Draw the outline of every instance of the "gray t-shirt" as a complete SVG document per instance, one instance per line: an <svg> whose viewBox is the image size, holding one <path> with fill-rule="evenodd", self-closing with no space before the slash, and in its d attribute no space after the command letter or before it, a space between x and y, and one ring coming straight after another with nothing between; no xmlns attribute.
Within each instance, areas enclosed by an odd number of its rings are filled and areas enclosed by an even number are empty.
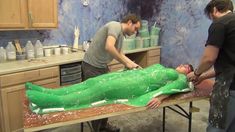
<svg viewBox="0 0 235 132"><path fill-rule="evenodd" d="M112 36L116 38L116 40L115 47L120 51L122 47L122 42L124 37L121 25L121 24L122 23L113 21L108 23L99 29L95 35L89 47L87 52L86 52L83 60L87 63L95 67L100 68L106 68L108 63L112 61L113 59L113 58L110 53L109 53L105 50L106 40L108 36Z"/></svg>

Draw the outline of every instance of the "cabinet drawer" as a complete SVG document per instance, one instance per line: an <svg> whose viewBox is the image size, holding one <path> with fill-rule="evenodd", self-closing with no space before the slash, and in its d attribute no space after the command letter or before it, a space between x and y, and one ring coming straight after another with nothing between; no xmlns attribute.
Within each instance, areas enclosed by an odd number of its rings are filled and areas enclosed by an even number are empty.
<svg viewBox="0 0 235 132"><path fill-rule="evenodd" d="M4 75L0 77L0 84L1 88L4 87L17 84L24 83L29 81L33 81L43 79L59 76L58 67L51 67L47 68L35 70L28 71L16 73L12 74Z"/></svg>
<svg viewBox="0 0 235 132"><path fill-rule="evenodd" d="M70 85L75 84L82 82L82 79L77 79L77 80L66 82L62 82L61 85L62 86Z"/></svg>
<svg viewBox="0 0 235 132"><path fill-rule="evenodd" d="M62 75L67 75L81 72L81 65L77 65L77 66L67 68L63 68L63 70L61 67L61 75L64 76Z"/></svg>
<svg viewBox="0 0 235 132"><path fill-rule="evenodd" d="M160 56L156 56L152 57L149 57L147 61L147 65L149 66L155 64L160 63Z"/></svg>
<svg viewBox="0 0 235 132"><path fill-rule="evenodd" d="M152 49L154 50L149 50L147 54L148 54L148 57L156 56L160 56L160 49Z"/></svg>
<svg viewBox="0 0 235 132"><path fill-rule="evenodd" d="M48 78L55 77L59 76L59 68L57 67L50 67L48 68L40 69L40 75L39 79L43 79Z"/></svg>
<svg viewBox="0 0 235 132"><path fill-rule="evenodd" d="M67 82L81 79L82 77L81 73L82 75L81 71L80 73L78 73L67 75L61 76L61 82Z"/></svg>

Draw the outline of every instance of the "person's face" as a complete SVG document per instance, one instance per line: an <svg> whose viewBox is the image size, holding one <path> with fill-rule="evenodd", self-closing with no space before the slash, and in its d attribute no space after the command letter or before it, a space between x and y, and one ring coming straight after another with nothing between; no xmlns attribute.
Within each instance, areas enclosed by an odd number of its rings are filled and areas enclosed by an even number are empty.
<svg viewBox="0 0 235 132"><path fill-rule="evenodd" d="M218 11L217 8L216 9L214 6L213 11L214 12L210 13L210 19L213 21L217 19L218 17L219 19L219 15L220 16Z"/></svg>
<svg viewBox="0 0 235 132"><path fill-rule="evenodd" d="M182 65L182 64L176 68L176 72L177 70L178 72L186 75L187 74L191 72L192 72L192 70L190 66L185 64L186 65Z"/></svg>
<svg viewBox="0 0 235 132"><path fill-rule="evenodd" d="M134 34L137 33L137 32L140 28L140 22L135 23L137 24L132 23L132 21L128 21L127 26L128 24L128 27L126 31L126 33L129 37L130 36Z"/></svg>

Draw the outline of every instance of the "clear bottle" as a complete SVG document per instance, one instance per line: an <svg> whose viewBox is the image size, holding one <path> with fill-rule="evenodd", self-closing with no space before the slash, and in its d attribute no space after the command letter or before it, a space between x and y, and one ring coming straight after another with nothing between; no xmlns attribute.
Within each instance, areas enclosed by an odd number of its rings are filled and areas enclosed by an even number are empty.
<svg viewBox="0 0 235 132"><path fill-rule="evenodd" d="M7 60L11 61L16 60L16 51L15 46L11 43L13 42L8 42L8 44L6 48Z"/></svg>
<svg viewBox="0 0 235 132"><path fill-rule="evenodd" d="M5 62L7 58L6 54L6 50L2 47L0 47L0 63Z"/></svg>
<svg viewBox="0 0 235 132"><path fill-rule="evenodd" d="M34 59L35 57L35 56L34 53L35 55L34 51L34 47L31 41L29 41L26 43L25 50L27 59Z"/></svg>
<svg viewBox="0 0 235 132"><path fill-rule="evenodd" d="M44 55L43 51L43 47L40 41L41 40L37 40L35 46L35 57L38 58L45 56Z"/></svg>

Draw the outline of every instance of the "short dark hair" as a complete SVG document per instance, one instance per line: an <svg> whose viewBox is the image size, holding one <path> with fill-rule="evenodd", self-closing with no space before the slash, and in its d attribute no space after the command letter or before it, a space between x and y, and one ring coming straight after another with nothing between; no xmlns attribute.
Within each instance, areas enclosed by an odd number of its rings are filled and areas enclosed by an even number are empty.
<svg viewBox="0 0 235 132"><path fill-rule="evenodd" d="M213 12L214 7L216 7L218 11L222 13L227 11L229 10L233 12L233 4L231 0L211 0L204 9L204 12L207 17L210 18L210 13L214 13Z"/></svg>
<svg viewBox="0 0 235 132"><path fill-rule="evenodd" d="M193 64L188 64L190 68L191 71L194 71L194 69L192 65Z"/></svg>
<svg viewBox="0 0 235 132"><path fill-rule="evenodd" d="M129 14L123 18L121 22L123 23L127 23L130 19L132 23L135 24L138 22L142 23L141 22L141 21L140 17L134 14L130 14L132 13Z"/></svg>

